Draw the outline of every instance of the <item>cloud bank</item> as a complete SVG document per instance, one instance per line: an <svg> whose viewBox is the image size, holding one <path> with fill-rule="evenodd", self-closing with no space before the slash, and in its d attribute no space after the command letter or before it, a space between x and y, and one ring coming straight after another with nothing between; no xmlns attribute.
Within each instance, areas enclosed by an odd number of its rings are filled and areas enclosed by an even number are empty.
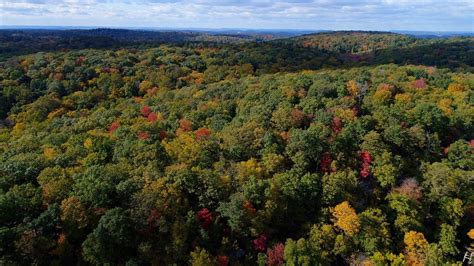
<svg viewBox="0 0 474 266"><path fill-rule="evenodd" d="M142 0L135 1L126 0L3 0L0 4L0 24L5 25L36 25L130 27L214 28L300 29L332 29L395 30L470 31L474 31L474 1L470 0L308 0L289 0L285 1L255 0Z"/></svg>

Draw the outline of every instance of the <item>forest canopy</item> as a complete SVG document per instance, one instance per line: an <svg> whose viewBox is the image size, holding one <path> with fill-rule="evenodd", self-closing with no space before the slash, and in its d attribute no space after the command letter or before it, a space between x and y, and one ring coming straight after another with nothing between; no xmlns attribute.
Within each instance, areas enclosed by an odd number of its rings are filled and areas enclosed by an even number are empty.
<svg viewBox="0 0 474 266"><path fill-rule="evenodd" d="M270 41L221 42L207 41L168 42L140 47L69 47L63 50L2 56L0 74L0 265L34 264L207 265L433 265L461 263L467 247L474 244L474 201L474 48L472 38L421 39L404 35L383 33L337 32Z"/></svg>

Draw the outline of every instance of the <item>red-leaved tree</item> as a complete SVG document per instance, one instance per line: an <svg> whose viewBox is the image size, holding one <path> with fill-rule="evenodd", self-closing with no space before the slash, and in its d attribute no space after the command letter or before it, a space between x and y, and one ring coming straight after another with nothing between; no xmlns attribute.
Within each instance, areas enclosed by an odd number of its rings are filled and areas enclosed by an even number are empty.
<svg viewBox="0 0 474 266"><path fill-rule="evenodd" d="M268 249L267 252L267 265L270 266L277 266L284 265L284 251L285 247L284 244L280 243L278 243L272 248L274 249Z"/></svg>
<svg viewBox="0 0 474 266"><path fill-rule="evenodd" d="M217 261L219 266L228 266L229 264L229 257L225 255L221 255L217 256Z"/></svg>
<svg viewBox="0 0 474 266"><path fill-rule="evenodd" d="M343 126L342 121L339 117L335 117L332 119L331 128L332 130L336 135L340 133L342 129Z"/></svg>
<svg viewBox="0 0 474 266"><path fill-rule="evenodd" d="M367 178L370 174L370 166L372 159L372 158L369 152L367 151L363 151L360 153L360 157L362 161L362 167L360 171L360 176L363 178Z"/></svg>
<svg viewBox="0 0 474 266"><path fill-rule="evenodd" d="M180 122L179 123L181 130L183 130L185 132L191 131L192 129L192 122L186 119L182 119L178 121Z"/></svg>
<svg viewBox="0 0 474 266"><path fill-rule="evenodd" d="M250 201L246 200L243 204L243 208L249 213L254 214L252 213L256 213L256 209L253 206L253 205Z"/></svg>
<svg viewBox="0 0 474 266"><path fill-rule="evenodd" d="M422 78L417 80L416 80L413 85L413 87L418 89L423 88L427 87L426 86L426 83L424 79Z"/></svg>
<svg viewBox="0 0 474 266"><path fill-rule="evenodd" d="M158 226L158 222L161 216L156 208L153 208L150 212L149 217L148 215L147 222L148 226L153 228Z"/></svg>
<svg viewBox="0 0 474 266"><path fill-rule="evenodd" d="M149 132L143 131L138 133L138 138L141 140L146 140L150 138L150 136Z"/></svg>
<svg viewBox="0 0 474 266"><path fill-rule="evenodd" d="M207 208L203 208L197 213L197 217L201 224L202 228L206 229L210 228L209 227L212 223L214 219L212 213Z"/></svg>
<svg viewBox="0 0 474 266"><path fill-rule="evenodd" d="M256 239L252 240L252 244L255 250L259 252L263 252L266 250L267 246L267 242L268 238L266 234L261 234Z"/></svg>
<svg viewBox="0 0 474 266"><path fill-rule="evenodd" d="M149 122L153 123L157 121L158 120L158 116L154 113L152 112L148 114L147 118Z"/></svg>
<svg viewBox="0 0 474 266"><path fill-rule="evenodd" d="M323 172L331 172L331 164L333 160L331 154L329 152L325 152L327 153L324 153L321 159L320 166L320 170Z"/></svg>
<svg viewBox="0 0 474 266"><path fill-rule="evenodd" d="M109 130L109 134L113 134L120 126L120 123L118 122L114 122L110 125Z"/></svg>
<svg viewBox="0 0 474 266"><path fill-rule="evenodd" d="M150 107L148 106L143 106L140 110L141 114L145 117L146 117L152 112Z"/></svg>
<svg viewBox="0 0 474 266"><path fill-rule="evenodd" d="M200 128L194 132L196 140L198 140L199 141L208 139L211 133L211 131L209 129L205 128Z"/></svg>

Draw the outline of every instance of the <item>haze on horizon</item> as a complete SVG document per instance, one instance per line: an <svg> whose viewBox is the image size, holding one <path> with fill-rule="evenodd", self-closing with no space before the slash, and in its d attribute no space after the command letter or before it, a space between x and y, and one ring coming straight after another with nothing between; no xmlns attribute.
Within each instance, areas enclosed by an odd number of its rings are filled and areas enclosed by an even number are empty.
<svg viewBox="0 0 474 266"><path fill-rule="evenodd" d="M19 26L69 26L134 27L193 28L238 28L261 29L297 29L354 30L383 30L452 31L474 32L474 0L464 0L443 1L439 0L321 0L212 0L142 0L136 1L118 0L4 0L0 2L0 24Z"/></svg>

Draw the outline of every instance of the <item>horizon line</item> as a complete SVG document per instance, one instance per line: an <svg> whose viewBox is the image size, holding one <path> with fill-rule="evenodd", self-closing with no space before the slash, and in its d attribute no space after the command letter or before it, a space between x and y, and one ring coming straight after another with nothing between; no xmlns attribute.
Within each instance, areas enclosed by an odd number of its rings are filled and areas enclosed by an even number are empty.
<svg viewBox="0 0 474 266"><path fill-rule="evenodd" d="M319 32L355 31L368 32L391 32L395 33L400 32L425 33L441 33L474 34L474 31L452 30L447 31L447 30L438 31L432 30L406 30L400 29L378 30L354 29L312 29L290 28L254 28L220 27L180 27L158 26L103 26L97 25L93 26L73 25L75 26L65 25L4 25L0 24L0 29L48 29L54 28L77 29L124 29L135 30L146 29L169 30L176 30L180 31L187 30L209 31L226 30L255 31L280 31Z"/></svg>

